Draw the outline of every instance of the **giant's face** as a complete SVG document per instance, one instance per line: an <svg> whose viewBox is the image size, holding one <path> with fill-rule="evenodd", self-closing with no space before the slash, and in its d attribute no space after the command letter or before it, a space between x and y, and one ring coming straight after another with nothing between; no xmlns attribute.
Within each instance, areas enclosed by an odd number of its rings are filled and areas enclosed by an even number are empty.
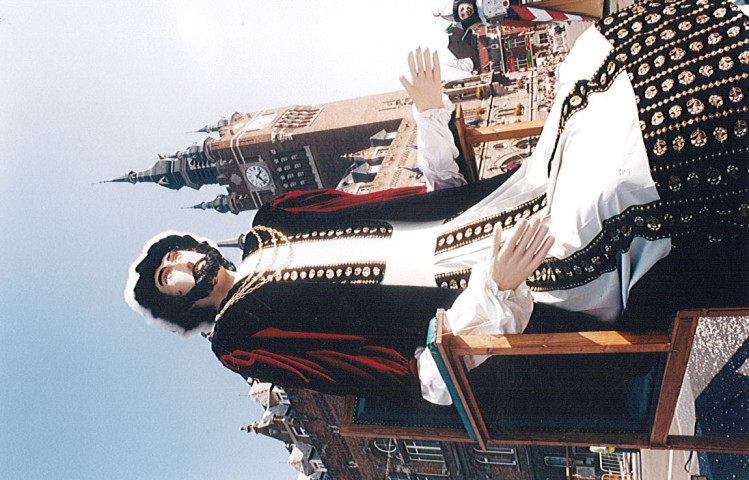
<svg viewBox="0 0 749 480"><path fill-rule="evenodd" d="M187 294L195 285L201 271L204 269L206 261L206 255L192 250L176 250L168 253L164 256L160 265L156 270L154 278L155 284L158 290L165 295L174 296L182 296Z"/></svg>
<svg viewBox="0 0 749 480"><path fill-rule="evenodd" d="M474 14L474 8L471 4L467 3L463 3L458 6L458 15L460 20L465 20L470 17Z"/></svg>

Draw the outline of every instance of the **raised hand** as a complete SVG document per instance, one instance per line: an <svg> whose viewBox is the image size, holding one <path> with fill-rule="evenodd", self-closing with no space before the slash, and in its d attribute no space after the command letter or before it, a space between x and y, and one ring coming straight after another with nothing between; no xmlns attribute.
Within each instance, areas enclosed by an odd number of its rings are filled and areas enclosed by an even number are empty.
<svg viewBox="0 0 749 480"><path fill-rule="evenodd" d="M442 90L440 66L437 51L430 55L430 50L426 49L422 54L421 48L417 48L414 52L410 52L408 56L408 63L411 75L411 81L407 80L404 76L398 77L402 85L412 99L418 112L442 107Z"/></svg>
<svg viewBox="0 0 749 480"><path fill-rule="evenodd" d="M532 274L544 259L555 239L548 235L548 227L542 224L537 217L529 222L525 219L518 220L516 229L508 240L500 248L501 228L497 226L494 233L490 268L489 272L491 277L497 285L499 290L514 290Z"/></svg>

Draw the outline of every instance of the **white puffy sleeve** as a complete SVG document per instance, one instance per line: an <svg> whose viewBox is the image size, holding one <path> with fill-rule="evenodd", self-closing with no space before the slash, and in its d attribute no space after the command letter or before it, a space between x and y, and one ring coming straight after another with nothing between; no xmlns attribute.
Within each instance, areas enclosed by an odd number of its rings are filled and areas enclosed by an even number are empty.
<svg viewBox="0 0 749 480"><path fill-rule="evenodd" d="M417 112L414 106L413 114L417 124L418 167L424 175L428 191L459 186L467 183L459 171L458 165L455 161L459 153L448 126L453 110L453 106L447 96L442 95L443 107L438 109L433 109Z"/></svg>
<svg viewBox="0 0 749 480"><path fill-rule="evenodd" d="M468 287L455 301L452 307L446 311L446 328L455 333L463 335L504 334L515 334L522 333L529 321L533 308L533 299L529 288L523 283L515 290L500 291L495 282L489 278L487 270L484 263L476 266L472 272ZM433 403L447 405L453 403L429 349L419 349L416 354L421 391L423 398ZM470 370L478 366L488 358L487 355L464 357L465 366Z"/></svg>

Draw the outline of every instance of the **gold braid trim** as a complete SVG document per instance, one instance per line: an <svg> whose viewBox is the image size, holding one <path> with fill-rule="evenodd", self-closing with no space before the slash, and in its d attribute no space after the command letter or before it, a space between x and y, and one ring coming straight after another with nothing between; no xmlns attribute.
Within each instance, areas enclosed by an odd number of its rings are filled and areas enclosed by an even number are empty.
<svg viewBox="0 0 749 480"><path fill-rule="evenodd" d="M217 322L228 309L244 297L272 280L276 276L280 278L282 270L288 267L291 263L293 256L289 238L281 232L275 229L259 225L252 228L249 232L257 239L257 246L258 258L252 273L240 281L242 284L226 303L216 317ZM268 269L260 268L262 264L264 254L269 243L272 255L270 259L269 267L273 266L278 258L279 248L284 246L288 247L288 254L283 264L272 270L274 271L273 275L265 275ZM264 232L270 236L269 240L263 241L260 232Z"/></svg>

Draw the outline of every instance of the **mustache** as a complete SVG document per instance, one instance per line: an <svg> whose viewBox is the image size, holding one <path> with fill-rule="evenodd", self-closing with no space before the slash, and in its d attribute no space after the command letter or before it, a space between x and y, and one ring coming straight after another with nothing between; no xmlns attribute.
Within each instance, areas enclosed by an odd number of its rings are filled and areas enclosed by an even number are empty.
<svg viewBox="0 0 749 480"><path fill-rule="evenodd" d="M204 282L212 280L217 275L222 263L223 258L218 251L213 250L206 253L205 257L194 265L192 272L196 285L201 284Z"/></svg>

